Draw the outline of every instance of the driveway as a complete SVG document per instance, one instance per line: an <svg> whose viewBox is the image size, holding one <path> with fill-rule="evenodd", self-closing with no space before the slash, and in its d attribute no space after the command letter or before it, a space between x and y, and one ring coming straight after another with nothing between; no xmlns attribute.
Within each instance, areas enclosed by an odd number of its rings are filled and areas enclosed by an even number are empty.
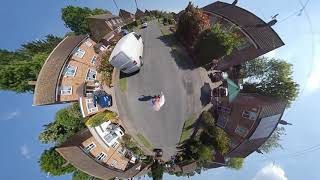
<svg viewBox="0 0 320 180"><path fill-rule="evenodd" d="M118 105L120 117L131 135L135 135L140 132L156 148L161 148L163 151L163 160L169 160L171 156L177 152L176 146L179 141L184 122L187 118L200 111L201 107L200 96L200 90L202 83L198 70L183 69L179 68L174 58L171 53L171 48L166 45L161 32L156 21L152 21L147 28L141 29L139 33L142 35L144 42L144 64L139 73L127 78L128 88L125 93L120 92L119 87L116 87L116 100ZM148 102L148 96L153 96L163 91L166 101L160 111L153 111L150 100ZM147 96L144 98L140 97Z"/></svg>

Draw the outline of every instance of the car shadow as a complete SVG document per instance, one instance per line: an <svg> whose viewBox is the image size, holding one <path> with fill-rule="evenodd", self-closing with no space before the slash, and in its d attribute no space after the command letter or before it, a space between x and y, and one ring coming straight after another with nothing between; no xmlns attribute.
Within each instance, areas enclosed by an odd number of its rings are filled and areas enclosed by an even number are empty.
<svg viewBox="0 0 320 180"><path fill-rule="evenodd" d="M148 95L148 96L143 95L137 99L140 101L148 101L156 97L157 96L152 96Z"/></svg>
<svg viewBox="0 0 320 180"><path fill-rule="evenodd" d="M132 73L126 74L128 73L124 73L120 71L120 75L119 78L121 79L130 77L135 75L139 73L140 72L140 68L139 70Z"/></svg>

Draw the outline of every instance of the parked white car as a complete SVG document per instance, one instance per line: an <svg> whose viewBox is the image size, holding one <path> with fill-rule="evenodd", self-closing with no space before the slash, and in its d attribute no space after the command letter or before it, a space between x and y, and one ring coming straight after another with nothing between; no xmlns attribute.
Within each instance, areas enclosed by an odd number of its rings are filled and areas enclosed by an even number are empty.
<svg viewBox="0 0 320 180"><path fill-rule="evenodd" d="M142 25L142 28L146 28L148 25L147 21L146 23L145 21Z"/></svg>
<svg viewBox="0 0 320 180"><path fill-rule="evenodd" d="M123 72L128 74L131 73L135 72L139 70L143 64L142 55L143 57L143 41L141 35L136 34L135 32L131 32L120 39L114 48L109 58L109 60L110 64L116 68L120 69Z"/></svg>

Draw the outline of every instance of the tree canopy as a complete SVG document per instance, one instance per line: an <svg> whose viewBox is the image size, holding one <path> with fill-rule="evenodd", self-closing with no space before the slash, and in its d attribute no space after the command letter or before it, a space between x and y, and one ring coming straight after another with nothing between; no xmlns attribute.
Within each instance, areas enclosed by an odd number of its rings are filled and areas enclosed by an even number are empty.
<svg viewBox="0 0 320 180"><path fill-rule="evenodd" d="M285 134L285 128L283 127L277 127L270 137L269 136L268 140L258 149L265 153L268 153L277 148L282 148L282 146L279 141L280 141L280 137Z"/></svg>
<svg viewBox="0 0 320 180"><path fill-rule="evenodd" d="M47 58L49 54L53 49L62 39L58 37L52 35L48 35L44 40L38 40L34 41L23 44L21 48L15 51L11 51L0 49L0 89L5 90L9 90L21 93L29 92L33 92L34 87L29 85L27 81L34 81L39 73L43 64Z"/></svg>
<svg viewBox="0 0 320 180"><path fill-rule="evenodd" d="M176 35L185 42L188 46L192 47L198 36L202 31L210 27L210 23L208 15L204 14L200 8L194 7L192 3L190 1L188 5L186 8L182 13L179 18L179 20L177 26Z"/></svg>
<svg viewBox="0 0 320 180"><path fill-rule="evenodd" d="M223 56L231 54L235 47L239 46L242 42L241 38L235 33L231 31L226 31L221 28L220 24L215 24L210 28L203 31L199 36L197 41L196 42L194 52L195 50L195 55L197 56L197 60L199 65L204 65L211 62L214 59L218 59L222 57Z"/></svg>
<svg viewBox="0 0 320 180"><path fill-rule="evenodd" d="M62 19L65 23L65 26L69 28L78 35L81 34L85 34L89 33L89 28L88 23L86 18L92 15L96 15L101 14L108 13L108 12L102 9L96 9L98 8L92 9L87 8L89 7L83 7L67 6L63 8L62 9Z"/></svg>
<svg viewBox="0 0 320 180"><path fill-rule="evenodd" d="M263 95L274 97L286 100L290 103L289 104L297 98L299 91L299 85L293 80L292 73L292 65L284 60L276 59L272 59L264 57L260 57L250 61L248 61L243 65L244 69L243 76L248 79L244 85L243 92L256 92Z"/></svg>
<svg viewBox="0 0 320 180"><path fill-rule="evenodd" d="M67 162L55 149L54 147L47 150L46 150L42 153L39 161L38 162L40 166L42 172L49 173L49 174L54 176L58 176L70 173L74 171L75 169L72 165L68 164L69 165L66 164Z"/></svg>
<svg viewBox="0 0 320 180"><path fill-rule="evenodd" d="M52 122L44 126L45 127L43 131L44 132L41 132L39 136L39 140L43 143L53 143L57 145L59 145L66 141L66 140L77 132L81 129L85 127L83 122L83 118L80 112L80 108L78 103L76 103L66 108L60 110L56 113L55 120Z"/></svg>
<svg viewBox="0 0 320 180"><path fill-rule="evenodd" d="M163 177L164 167L160 162L156 160L151 166L151 171L153 179L154 180L161 180Z"/></svg>
<svg viewBox="0 0 320 180"><path fill-rule="evenodd" d="M92 177L91 176L81 171L78 170L74 172L72 176L72 180L88 180ZM99 180L97 178L94 179Z"/></svg>
<svg viewBox="0 0 320 180"><path fill-rule="evenodd" d="M244 159L245 158L229 158L227 159L226 160L226 164L228 168L239 170L240 169L243 167Z"/></svg>

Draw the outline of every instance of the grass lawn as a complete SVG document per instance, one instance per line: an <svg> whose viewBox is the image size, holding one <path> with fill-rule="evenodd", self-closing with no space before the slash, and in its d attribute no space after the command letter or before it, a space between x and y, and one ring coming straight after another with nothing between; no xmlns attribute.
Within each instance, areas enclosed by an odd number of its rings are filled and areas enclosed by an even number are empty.
<svg viewBox="0 0 320 180"><path fill-rule="evenodd" d="M193 128L192 125L196 122L196 118L193 116L190 117L185 121L182 132L180 137L179 144L185 143L183 142L188 139L192 133L193 132Z"/></svg>
<svg viewBox="0 0 320 180"><path fill-rule="evenodd" d="M121 79L120 77L120 89L122 93L123 91L123 93L127 91L127 85L128 87L127 83L128 85L127 80L127 78L126 77L122 77Z"/></svg>
<svg viewBox="0 0 320 180"><path fill-rule="evenodd" d="M154 149L153 145L140 133L138 133L137 136L139 139L141 143L143 143L144 146L149 149L152 150Z"/></svg>

